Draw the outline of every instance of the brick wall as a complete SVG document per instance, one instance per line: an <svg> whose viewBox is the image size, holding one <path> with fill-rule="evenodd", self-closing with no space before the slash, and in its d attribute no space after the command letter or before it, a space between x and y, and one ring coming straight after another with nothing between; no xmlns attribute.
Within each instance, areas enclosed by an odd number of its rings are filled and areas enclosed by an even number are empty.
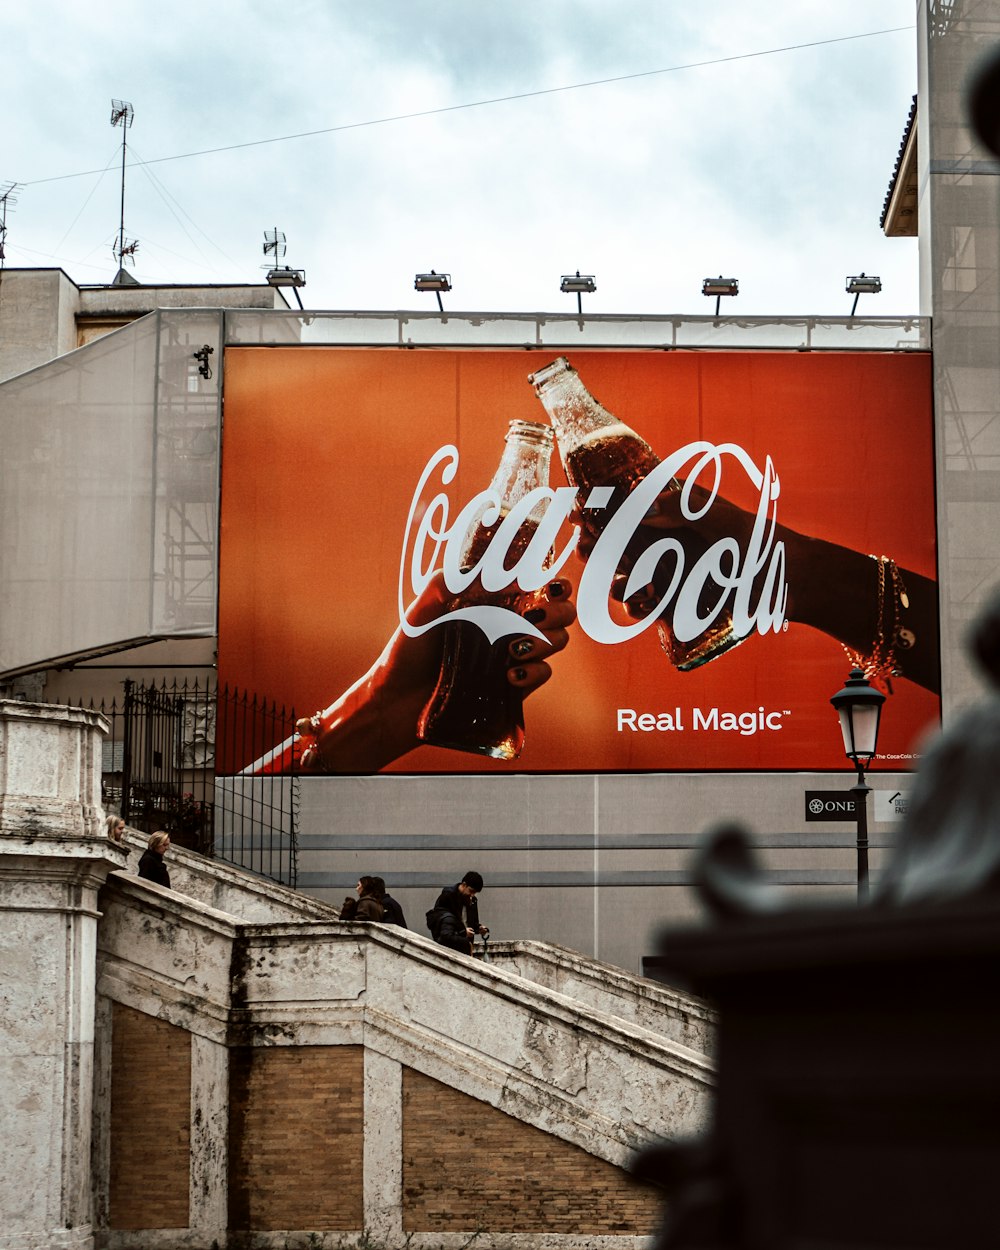
<svg viewBox="0 0 1000 1250"><path fill-rule="evenodd" d="M409 1232L437 1232L651 1234L659 1223L660 1200L657 1194L636 1185L625 1172L575 1147L412 1070L403 1068L403 1230Z"/></svg>
<svg viewBox="0 0 1000 1250"><path fill-rule="evenodd" d="M187 1228L189 1220L191 1038L186 1031L116 1002L113 1007L110 1154L109 1222L112 1229Z"/></svg>
<svg viewBox="0 0 1000 1250"><path fill-rule="evenodd" d="M230 1053L230 1229L235 1230L341 1230L362 1228L363 1124L363 1048L358 1046L235 1048Z"/></svg>

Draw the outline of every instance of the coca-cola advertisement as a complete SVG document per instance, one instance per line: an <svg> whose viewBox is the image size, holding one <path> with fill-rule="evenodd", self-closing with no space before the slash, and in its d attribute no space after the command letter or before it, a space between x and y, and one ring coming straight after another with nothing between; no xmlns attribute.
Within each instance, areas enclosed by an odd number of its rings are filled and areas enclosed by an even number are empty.
<svg viewBox="0 0 1000 1250"><path fill-rule="evenodd" d="M846 766L831 697L854 667L887 695L874 769L911 769L940 710L930 356L917 353L334 349L226 349L219 618L219 681L296 710L287 735L244 759L236 742L218 743L233 772L338 775L378 773L839 770Z"/></svg>

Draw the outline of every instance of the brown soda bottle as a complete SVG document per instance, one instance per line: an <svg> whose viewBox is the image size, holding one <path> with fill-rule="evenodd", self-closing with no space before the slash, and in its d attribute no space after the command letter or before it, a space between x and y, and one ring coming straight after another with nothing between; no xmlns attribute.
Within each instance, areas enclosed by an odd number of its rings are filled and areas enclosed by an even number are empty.
<svg viewBox="0 0 1000 1250"><path fill-rule="evenodd" d="M528 377L552 421L567 481L585 496L593 487L613 487L612 499L604 509L581 509L581 522L589 537L595 541L630 491L661 462L650 446L633 430L603 407L584 385L578 373L563 356ZM662 617L656 622L664 651L678 670L687 671L707 663L743 640L734 634L731 610L724 610L704 633L685 643L676 638L668 620ZM690 567L706 548L694 524L668 532L684 546L686 567ZM654 575L654 584L662 594L667 585L659 586L660 572ZM650 532L651 541L667 536L663 531ZM669 488L680 491L680 482L674 477ZM714 597L707 586L703 597L709 601Z"/></svg>
<svg viewBox="0 0 1000 1250"><path fill-rule="evenodd" d="M418 721L417 734L424 743L505 759L518 757L524 742L523 694L507 680L509 636L492 643L475 623L462 620L443 624L443 653L439 675L433 692ZM501 499L501 514L491 526L480 522L470 527L461 555L462 568L475 567L510 508L535 488L548 485L553 433L551 428L536 422L512 421L505 437L505 449L490 486ZM499 594L487 594L478 582L446 604L446 611L483 602L519 611L529 606L532 597L513 585ZM529 514L511 545L504 567L512 567L524 552L539 522Z"/></svg>

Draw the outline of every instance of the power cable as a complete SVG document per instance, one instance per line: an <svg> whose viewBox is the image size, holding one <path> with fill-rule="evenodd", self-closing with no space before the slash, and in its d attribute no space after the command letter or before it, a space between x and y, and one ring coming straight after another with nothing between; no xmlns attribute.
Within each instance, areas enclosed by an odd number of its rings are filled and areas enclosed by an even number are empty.
<svg viewBox="0 0 1000 1250"><path fill-rule="evenodd" d="M148 165L284 142L465 110L628 81L696 68L701 68L794 51L875 37L915 29L909 25L786 46L611 77L436 108L273 137L156 158L143 163ZM25 182L22 186L33 186L90 175L101 171L89 170Z"/></svg>

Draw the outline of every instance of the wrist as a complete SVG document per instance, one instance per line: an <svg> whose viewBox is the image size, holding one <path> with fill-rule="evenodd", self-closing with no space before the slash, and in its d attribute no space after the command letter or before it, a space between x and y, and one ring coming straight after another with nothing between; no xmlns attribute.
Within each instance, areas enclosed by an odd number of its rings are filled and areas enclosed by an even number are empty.
<svg viewBox="0 0 1000 1250"><path fill-rule="evenodd" d="M411 711L402 705L405 701L392 698L384 686L382 669L377 665L330 706L299 722L296 727L301 741L299 760L302 771L326 774L344 774L373 773L420 744L415 733L420 708Z"/></svg>

